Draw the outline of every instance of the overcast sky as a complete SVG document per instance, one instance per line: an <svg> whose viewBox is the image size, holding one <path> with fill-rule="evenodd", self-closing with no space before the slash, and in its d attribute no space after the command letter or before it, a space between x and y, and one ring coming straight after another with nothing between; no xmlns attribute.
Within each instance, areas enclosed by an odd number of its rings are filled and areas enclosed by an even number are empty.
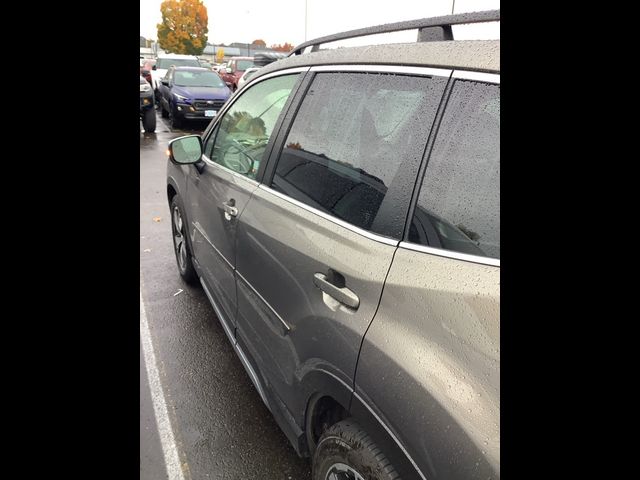
<svg viewBox="0 0 640 480"><path fill-rule="evenodd" d="M288 42L295 45L305 41L305 0L234 0L226 2L219 0L203 0L208 11L209 25L208 41L215 44L236 42L249 43L256 39L263 39L268 46ZM306 40L351 29L398 21L450 14L454 0L307 0ZM163 0L140 0L140 35L152 39L157 39L156 24L161 22L160 5ZM464 27L454 27L454 38L499 38L499 27L495 24ZM500 8L500 0L455 0L455 13L493 9ZM395 33L392 41L415 40L415 33Z"/></svg>

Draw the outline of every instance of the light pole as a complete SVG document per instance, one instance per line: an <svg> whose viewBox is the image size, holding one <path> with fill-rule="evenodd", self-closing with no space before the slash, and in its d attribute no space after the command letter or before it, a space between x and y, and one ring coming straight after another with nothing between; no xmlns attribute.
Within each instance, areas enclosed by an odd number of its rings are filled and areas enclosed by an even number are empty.
<svg viewBox="0 0 640 480"><path fill-rule="evenodd" d="M307 39L307 0L305 0L305 19L304 23L305 27L304 40L306 43Z"/></svg>

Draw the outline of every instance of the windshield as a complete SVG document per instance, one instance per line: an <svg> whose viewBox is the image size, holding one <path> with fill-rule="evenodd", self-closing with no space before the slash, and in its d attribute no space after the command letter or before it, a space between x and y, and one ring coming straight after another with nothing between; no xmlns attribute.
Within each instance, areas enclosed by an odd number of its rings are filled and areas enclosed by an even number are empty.
<svg viewBox="0 0 640 480"><path fill-rule="evenodd" d="M224 82L221 79L216 73L209 71L180 71L176 70L175 75L175 85L189 87L213 87L220 88L225 86Z"/></svg>
<svg viewBox="0 0 640 480"><path fill-rule="evenodd" d="M195 59L180 59L162 58L157 60L157 64L156 65L157 69L168 69L171 65L179 66L183 66L200 67L199 62Z"/></svg>
<svg viewBox="0 0 640 480"><path fill-rule="evenodd" d="M212 66L209 62L201 60L199 61L202 67L209 68Z"/></svg>
<svg viewBox="0 0 640 480"><path fill-rule="evenodd" d="M253 60L238 60L237 63L237 70L243 71L254 66L254 64Z"/></svg>

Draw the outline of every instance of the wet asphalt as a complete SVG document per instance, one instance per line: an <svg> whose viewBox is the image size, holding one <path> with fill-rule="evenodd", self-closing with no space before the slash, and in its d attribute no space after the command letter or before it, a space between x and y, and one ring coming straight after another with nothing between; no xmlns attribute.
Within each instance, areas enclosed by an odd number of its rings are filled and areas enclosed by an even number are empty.
<svg viewBox="0 0 640 480"><path fill-rule="evenodd" d="M186 285L179 276L173 251L169 210L166 195L166 147L169 140L182 135L202 132L207 123L193 124L182 130L173 131L157 111L157 128L154 134L140 133L140 285L166 405L185 480L207 479L244 480L310 480L309 460L299 458L263 403L235 353L202 289ZM140 480L156 480L168 478L141 346L140 367Z"/></svg>

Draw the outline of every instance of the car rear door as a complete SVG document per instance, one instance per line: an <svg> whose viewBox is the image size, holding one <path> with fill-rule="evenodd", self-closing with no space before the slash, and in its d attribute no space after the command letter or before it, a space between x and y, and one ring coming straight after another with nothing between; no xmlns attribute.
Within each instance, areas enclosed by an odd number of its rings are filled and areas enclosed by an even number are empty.
<svg viewBox="0 0 640 480"><path fill-rule="evenodd" d="M359 349L364 334L377 308L383 285L404 226L417 171L450 71L427 69L404 69L405 74L390 73L382 67L341 66L311 68L314 77L288 130L279 135L280 147L269 162L263 185L256 189L238 224L237 242L238 312L237 339L258 365L273 401L301 426L307 399L316 387L317 376L329 375L351 389Z"/></svg>
<svg viewBox="0 0 640 480"><path fill-rule="evenodd" d="M235 243L237 223L252 193L257 187L256 175L260 170L262 156L269 151L273 141L272 136L281 113L292 91L299 80L299 73L290 73L263 79L234 100L205 135L203 162L193 166L193 173L188 176L187 191L188 211L190 215L192 244L203 286L232 340L236 314L236 291L235 278L236 252Z"/></svg>
<svg viewBox="0 0 640 480"><path fill-rule="evenodd" d="M415 207L404 241L400 243L387 278L380 306L364 340L356 373L356 390L352 405L353 411L373 411L417 464L426 478L467 479L500 478L500 470L500 94L499 75L455 72L450 95L426 167L422 184L418 186Z"/></svg>

